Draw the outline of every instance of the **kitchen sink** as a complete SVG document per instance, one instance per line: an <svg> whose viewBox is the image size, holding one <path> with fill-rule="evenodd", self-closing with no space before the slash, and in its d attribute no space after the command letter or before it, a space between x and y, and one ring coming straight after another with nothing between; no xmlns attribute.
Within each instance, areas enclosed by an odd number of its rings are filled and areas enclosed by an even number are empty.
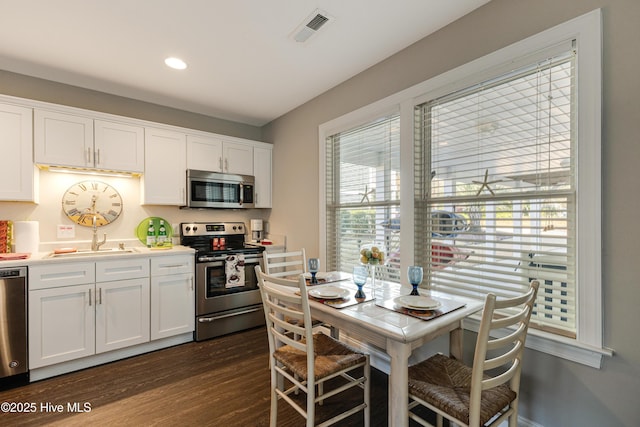
<svg viewBox="0 0 640 427"><path fill-rule="evenodd" d="M70 258L92 256L101 256L118 255L132 253L139 253L139 250L134 248L118 249L120 248L109 248L105 249L100 249L95 251L88 249L78 250L74 252L57 253L53 252L46 256L48 258Z"/></svg>

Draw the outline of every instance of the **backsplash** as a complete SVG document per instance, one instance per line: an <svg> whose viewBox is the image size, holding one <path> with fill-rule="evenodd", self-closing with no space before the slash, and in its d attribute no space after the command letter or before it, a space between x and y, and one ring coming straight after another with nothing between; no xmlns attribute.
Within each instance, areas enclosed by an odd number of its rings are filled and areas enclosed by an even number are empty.
<svg viewBox="0 0 640 427"><path fill-rule="evenodd" d="M81 181L91 180L104 182L114 187L121 195L123 202L122 214L112 223L99 228L100 235L107 233L107 247L115 247L120 242L137 242L135 231L141 221L148 217L153 216L164 218L172 225L182 222L201 221L243 221L250 231L250 219L257 217L267 221L270 209L220 210L205 210L181 209L175 206L140 205L140 179L108 176L52 172L42 170L39 175L40 197L40 204L24 202L0 202L0 220L25 221L39 221L40 251L48 251L54 247L67 245L80 246L90 243L92 235L92 228L75 224L75 237L58 238L58 225L73 226L74 224L64 213L62 207L62 196L69 187ZM176 226L174 232L179 232Z"/></svg>

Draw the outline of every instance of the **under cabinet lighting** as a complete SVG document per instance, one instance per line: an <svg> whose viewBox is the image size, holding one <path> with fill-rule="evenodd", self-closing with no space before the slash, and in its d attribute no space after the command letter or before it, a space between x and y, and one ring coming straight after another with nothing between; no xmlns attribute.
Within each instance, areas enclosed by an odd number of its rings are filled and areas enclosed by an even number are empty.
<svg viewBox="0 0 640 427"><path fill-rule="evenodd" d="M83 169L66 167L48 166L38 165L40 169L47 170L51 172L62 173L66 173L88 175L101 176L118 177L131 178L138 177L142 174L138 173L126 172L113 171L101 170L88 170Z"/></svg>
<svg viewBox="0 0 640 427"><path fill-rule="evenodd" d="M187 68L187 64L182 60L178 58L174 57L167 57L164 62L167 66L171 68L179 70L183 70Z"/></svg>

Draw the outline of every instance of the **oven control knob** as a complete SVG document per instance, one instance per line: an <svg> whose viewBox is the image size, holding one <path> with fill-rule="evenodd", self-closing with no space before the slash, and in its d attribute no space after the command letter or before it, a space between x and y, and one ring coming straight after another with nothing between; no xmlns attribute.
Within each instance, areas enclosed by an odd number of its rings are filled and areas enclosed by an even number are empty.
<svg viewBox="0 0 640 427"><path fill-rule="evenodd" d="M197 231L197 226L194 226L193 229L194 232Z"/></svg>
<svg viewBox="0 0 640 427"><path fill-rule="evenodd" d="M191 229L191 227L190 226L186 226L185 229L188 233Z"/></svg>

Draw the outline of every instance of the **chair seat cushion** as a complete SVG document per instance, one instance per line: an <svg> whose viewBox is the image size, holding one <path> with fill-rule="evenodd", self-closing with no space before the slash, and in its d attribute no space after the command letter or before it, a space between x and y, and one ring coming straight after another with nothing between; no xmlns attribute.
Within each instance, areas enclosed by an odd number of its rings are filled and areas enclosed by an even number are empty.
<svg viewBox="0 0 640 427"><path fill-rule="evenodd" d="M315 357L314 370L315 381L365 361L366 357L364 354L350 347L345 344L322 333L313 334ZM275 359L285 365L295 374L304 380L308 379L307 370L307 360L306 353L285 344L274 352Z"/></svg>
<svg viewBox="0 0 640 427"><path fill-rule="evenodd" d="M417 397L437 408L468 424L469 420L469 404L472 369L458 361L438 353L430 358L409 368L409 394ZM516 393L509 388L506 383L491 389L482 391L480 420L483 425L516 398Z"/></svg>

